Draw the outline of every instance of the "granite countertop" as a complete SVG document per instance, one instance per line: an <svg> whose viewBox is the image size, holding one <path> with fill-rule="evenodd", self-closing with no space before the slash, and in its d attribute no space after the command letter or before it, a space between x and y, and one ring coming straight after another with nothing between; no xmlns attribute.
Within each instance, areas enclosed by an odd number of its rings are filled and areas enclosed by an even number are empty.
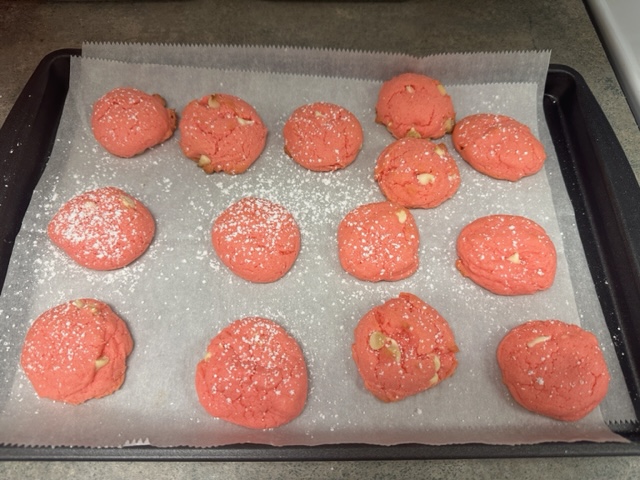
<svg viewBox="0 0 640 480"><path fill-rule="evenodd" d="M4 120L38 62L50 51L65 48L80 48L83 41L101 42L105 41L295 46L394 52L421 56L434 53L518 50L551 50L551 62L568 65L582 74L608 118L636 175L640 180L640 133L583 3L578 0L537 0L526 2L459 0L455 2L417 1L297 1L237 0L233 2L197 0L155 1L54 1L20 2L0 0L0 124ZM0 478L66 478L72 476L87 478L270 478L320 478L383 477L389 479L433 476L451 478L491 478L506 475L517 478L540 478L543 470L547 478L633 478L640 467L640 457L619 457L559 458L542 459L475 459L416 461L226 463L110 462L0 462Z"/></svg>

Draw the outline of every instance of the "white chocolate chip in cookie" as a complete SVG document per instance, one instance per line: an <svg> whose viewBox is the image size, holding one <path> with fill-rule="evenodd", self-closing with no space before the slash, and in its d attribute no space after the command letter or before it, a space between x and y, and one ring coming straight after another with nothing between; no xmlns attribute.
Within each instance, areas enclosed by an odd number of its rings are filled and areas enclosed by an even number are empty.
<svg viewBox="0 0 640 480"><path fill-rule="evenodd" d="M446 150L444 146L445 145L439 144L437 146L436 144L434 151L438 156L442 157L446 154Z"/></svg>
<svg viewBox="0 0 640 480"><path fill-rule="evenodd" d="M433 357L434 367L436 372L438 372L441 367L441 364L440 359L438 355L436 355Z"/></svg>
<svg viewBox="0 0 640 480"><path fill-rule="evenodd" d="M402 209L395 211L396 217L397 215L398 220L401 224L405 223L407 219L407 214L406 210Z"/></svg>
<svg viewBox="0 0 640 480"><path fill-rule="evenodd" d="M435 182L435 176L429 173L423 173L417 175L417 179L419 184L424 185L431 184Z"/></svg>
<svg viewBox="0 0 640 480"><path fill-rule="evenodd" d="M521 262L520 263L519 253L517 252L507 258L508 261L515 264L520 264Z"/></svg>
<svg viewBox="0 0 640 480"><path fill-rule="evenodd" d="M410 85L406 85L405 88L406 91L411 94L415 92L415 91L414 87Z"/></svg>
<svg viewBox="0 0 640 480"><path fill-rule="evenodd" d="M447 118L449 119L445 120L444 125L443 125L445 129L446 133L451 133L454 127L454 120L451 118Z"/></svg>
<svg viewBox="0 0 640 480"><path fill-rule="evenodd" d="M135 206L135 200L128 196L124 195L120 195L120 199L123 205L128 208L134 208Z"/></svg>
<svg viewBox="0 0 640 480"><path fill-rule="evenodd" d="M251 125L252 125L256 122L253 120L248 120L238 116L236 118L238 123L242 126Z"/></svg>
<svg viewBox="0 0 640 480"><path fill-rule="evenodd" d="M536 345L540 343L543 343L547 341L552 337L548 336L539 336L527 342L527 347L531 348Z"/></svg>
<svg viewBox="0 0 640 480"><path fill-rule="evenodd" d="M386 336L381 332L379 331L373 331L369 338L369 345L373 350L377 350L381 349L384 345L386 340Z"/></svg>
<svg viewBox="0 0 640 480"><path fill-rule="evenodd" d="M208 106L211 108L219 108L220 106L220 104L216 97L216 95L211 95L208 100Z"/></svg>
<svg viewBox="0 0 640 480"><path fill-rule="evenodd" d="M421 136L419 132L413 127L412 126L408 132L407 131L406 137L415 138L421 138Z"/></svg>
<svg viewBox="0 0 640 480"><path fill-rule="evenodd" d="M444 86L440 83L438 83L437 86L437 88L441 95L446 96L447 94L447 92Z"/></svg>
<svg viewBox="0 0 640 480"><path fill-rule="evenodd" d="M379 331L373 331L369 337L369 345L373 350L378 351L383 349L393 357L396 363L400 363L401 355L400 348L396 340L388 337L383 333Z"/></svg>
<svg viewBox="0 0 640 480"><path fill-rule="evenodd" d="M436 373L432 377L429 382L431 386L432 386L439 382L441 380L440 379L437 372L440 370L441 366L440 358L438 354L433 357L434 368Z"/></svg>
<svg viewBox="0 0 640 480"><path fill-rule="evenodd" d="M95 366L97 371L98 370L103 367L109 362L109 358L105 356L102 356L95 361Z"/></svg>
<svg viewBox="0 0 640 480"><path fill-rule="evenodd" d="M204 155L201 155L198 162L198 165L201 167L211 164L211 160L208 156Z"/></svg>
<svg viewBox="0 0 640 480"><path fill-rule="evenodd" d="M78 299L72 302L72 304L76 307L80 309L87 308L94 314L95 314L99 313L99 309L96 304L92 303L87 303L82 300Z"/></svg>
<svg viewBox="0 0 640 480"><path fill-rule="evenodd" d="M390 345L386 346L386 350L392 355L396 363L400 363L401 357L401 353L400 348L396 340L392 339L387 339L389 340L389 344Z"/></svg>

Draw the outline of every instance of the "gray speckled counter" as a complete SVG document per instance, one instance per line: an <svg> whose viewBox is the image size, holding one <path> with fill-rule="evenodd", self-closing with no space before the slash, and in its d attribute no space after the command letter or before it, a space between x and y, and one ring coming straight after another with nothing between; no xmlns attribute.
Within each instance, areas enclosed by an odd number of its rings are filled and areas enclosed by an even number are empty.
<svg viewBox="0 0 640 480"><path fill-rule="evenodd" d="M83 41L103 41L283 45L396 52L418 55L449 52L550 49L552 62L569 65L581 73L607 115L636 175L640 179L640 133L582 2L578 0L540 0L527 2L459 0L455 2L417 1L391 2L303 2L289 2L260 0L135 2L65 1L17 2L0 0L0 113L0 123L4 120L22 88L42 57L55 49L80 47ZM158 478L357 478L494 478L506 476L518 478L635 478L640 467L640 457L592 457L580 458L366 462L249 463L79 462L0 462L0 478Z"/></svg>

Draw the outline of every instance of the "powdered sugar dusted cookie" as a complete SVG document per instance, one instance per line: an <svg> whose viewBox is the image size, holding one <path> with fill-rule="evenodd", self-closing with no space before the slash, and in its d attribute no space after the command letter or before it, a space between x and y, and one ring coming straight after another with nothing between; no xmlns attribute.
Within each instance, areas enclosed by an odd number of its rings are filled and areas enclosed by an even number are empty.
<svg viewBox="0 0 640 480"><path fill-rule="evenodd" d="M196 162L206 173L223 172L234 174L243 173L255 162L265 147L267 132L267 128L254 108L242 99L228 94L216 93L190 102L183 111L179 125L180 135L180 145L184 155Z"/></svg>
<svg viewBox="0 0 640 480"><path fill-rule="evenodd" d="M44 312L33 323L27 333L21 356L21 365L39 397L74 404L80 404L90 399L104 397L119 389L125 379L126 359L133 347L133 342L126 325L106 304L97 300L84 298L59 305Z"/></svg>
<svg viewBox="0 0 640 480"><path fill-rule="evenodd" d="M294 111L285 124L283 131L285 146L285 152L297 163L304 167L314 171L332 171L346 167L354 161L362 146L363 140L363 132L359 121L351 112L341 106L325 102L318 102L299 107Z"/></svg>
<svg viewBox="0 0 640 480"><path fill-rule="evenodd" d="M395 138L411 137L436 139L451 132L455 122L455 112L451 98L442 84L437 80L424 75L413 73L403 73L385 82L380 90L376 106L376 121L386 126Z"/></svg>
<svg viewBox="0 0 640 480"><path fill-rule="evenodd" d="M454 195L460 184L460 177L457 165L455 161L444 144L436 144L427 139L405 138L394 142L383 150L379 156L374 171L375 178L387 199L393 202L408 208L432 208L437 206Z"/></svg>
<svg viewBox="0 0 640 480"><path fill-rule="evenodd" d="M383 280L394 281L409 277L417 270L419 263L418 251L419 247L419 232L413 216L410 211L403 207L390 202L381 202L362 205L349 212L339 224L337 236L340 262L344 270L359 279L374 282Z"/></svg>
<svg viewBox="0 0 640 480"><path fill-rule="evenodd" d="M433 387L454 373L457 363L455 354L458 350L453 334L446 320L432 307L413 294L401 293L399 297L389 300L382 305L374 307L360 320L355 330L355 340L352 346L352 355L366 388L378 398L386 402L397 401Z"/></svg>
<svg viewBox="0 0 640 480"><path fill-rule="evenodd" d="M551 240L543 228L533 221L522 216L508 215L490 215L476 220L464 227L458 236L457 245L458 259L455 266L461 273L479 285L494 293L502 295L517 295L530 294L547 289L553 284L556 271L556 250Z"/></svg>
<svg viewBox="0 0 640 480"><path fill-rule="evenodd" d="M300 250L300 232L298 226L290 212L283 206L265 199L250 197L245 197L224 210L214 222L211 234L213 248L222 262L234 273L244 279L258 283L266 283L278 280L288 272L294 263Z"/></svg>
<svg viewBox="0 0 640 480"><path fill-rule="evenodd" d="M155 222L150 212L141 202L119 188L113 187L104 187L75 196L62 206L49 223L47 232L52 242L79 264L85 267L97 270L110 270L124 267L139 257L146 251L154 236L155 230Z"/></svg>
<svg viewBox="0 0 640 480"><path fill-rule="evenodd" d="M250 317L233 322L212 339L203 360L197 365L195 383L199 401L210 415L249 428L260 429L275 428L291 421L303 411L307 399L308 379L305 359L297 342L281 326L270 320L258 317Z"/></svg>
<svg viewBox="0 0 640 480"><path fill-rule="evenodd" d="M569 324L556 320L534 320L513 328L502 340L497 349L497 359L504 383L515 400L527 410L564 421L575 421L581 419L598 406L607 393L610 376L601 350L595 336L576 325Z"/></svg>
<svg viewBox="0 0 640 480"><path fill-rule="evenodd" d="M475 114L464 118L456 124L452 136L452 140L456 149L465 161L478 171L494 178L515 181L538 172L542 167L546 158L544 147L527 126L512 118L503 115L487 114Z"/></svg>
<svg viewBox="0 0 640 480"><path fill-rule="evenodd" d="M150 148L163 142L172 136L176 126L176 115L173 109L166 108L166 101L158 94L150 95L134 88L121 87L109 91L94 104L91 119L92 130L97 141L108 151L116 156L128 158L139 154Z"/></svg>

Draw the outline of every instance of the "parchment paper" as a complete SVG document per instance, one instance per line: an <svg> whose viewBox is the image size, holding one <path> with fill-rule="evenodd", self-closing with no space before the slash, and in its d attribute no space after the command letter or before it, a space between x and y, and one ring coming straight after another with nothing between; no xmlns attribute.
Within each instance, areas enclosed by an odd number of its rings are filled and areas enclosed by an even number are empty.
<svg viewBox="0 0 640 480"><path fill-rule="evenodd" d="M575 299L587 298L599 309L589 278L572 263L580 244L569 243L563 227L573 212L558 200L556 158L546 132L540 130L540 72L534 68L531 82L478 84L467 72L487 70L481 54L437 60L450 79L460 62L466 75L447 84L459 118L477 111L501 112L528 124L544 139L549 157L544 171L514 184L489 179L459 161L462 185L456 196L435 210L414 211L421 233L420 270L401 282L374 284L358 281L340 270L334 233L341 218L356 205L383 199L371 175L377 155L393 138L372 119L380 80L117 62L98 59L72 59L70 90L52 157L34 196L19 235L0 303L2 376L0 380L0 442L33 445L72 445L105 446L136 444L208 446L242 442L308 445L349 442L388 444L411 442L438 444L476 442L513 444L557 440L623 441L606 427L599 409L580 422L566 424L532 414L515 405L502 385L494 357L496 345L509 328L533 318L558 318L572 323L598 323L599 337L608 337L598 309L579 310ZM242 97L257 108L270 131L264 154L245 174L236 177L219 174L207 176L182 155L175 138L135 159L117 159L104 152L92 137L89 120L92 103L107 90L125 84L163 95L178 112L192 99L213 92L227 92ZM193 384L195 367L212 336L234 319L256 314L278 321L300 342L308 362L310 381L309 401L301 416L286 426L270 431L252 431L209 417L198 403ZM19 352L28 326L44 309L83 295L105 300L127 321L136 344L123 388L111 396L75 407L38 399L18 366ZM366 311L403 291L413 292L435 307L450 322L460 349L457 373L436 388L394 404L382 404L364 389L350 357L353 327ZM52 215L70 196L104 185L118 185L144 202L157 218L157 235L148 252L132 265L115 272L92 272L74 265L46 239L45 226ZM505 298L488 293L460 276L454 268L456 234L466 223L482 215L499 212L526 215L544 226L558 249L558 273L552 289L532 296ZM302 231L302 251L291 272L275 284L253 285L230 274L210 249L209 234L212 221L229 204L246 195L262 196L283 204L293 213ZM281 129L288 115L300 104L322 100L342 104L362 120L366 143L356 162L342 172L312 173L294 164L283 152ZM605 350L614 379L609 397L615 397L615 409L628 419L633 415L609 339ZM539 65L549 54L530 52L531 65ZM427 68L429 61L413 59L415 70ZM509 62L509 54L500 54L501 62Z"/></svg>

